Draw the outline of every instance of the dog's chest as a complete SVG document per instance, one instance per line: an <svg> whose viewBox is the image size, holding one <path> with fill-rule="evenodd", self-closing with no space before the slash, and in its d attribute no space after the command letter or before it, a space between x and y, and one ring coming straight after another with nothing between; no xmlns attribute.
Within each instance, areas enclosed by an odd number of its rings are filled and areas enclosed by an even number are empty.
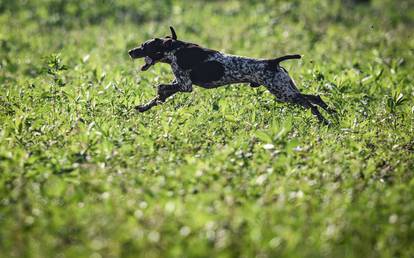
<svg viewBox="0 0 414 258"><path fill-rule="evenodd" d="M174 74L177 77L184 76L184 74L183 74L185 71L179 67L177 60L177 58L175 54L173 53L169 53L168 55L167 53L167 58Z"/></svg>

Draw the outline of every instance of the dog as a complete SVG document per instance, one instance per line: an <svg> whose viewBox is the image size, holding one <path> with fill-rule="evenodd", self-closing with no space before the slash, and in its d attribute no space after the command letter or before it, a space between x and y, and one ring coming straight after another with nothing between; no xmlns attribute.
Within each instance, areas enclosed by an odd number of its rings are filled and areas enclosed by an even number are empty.
<svg viewBox="0 0 414 258"><path fill-rule="evenodd" d="M165 102L167 98L179 92L192 92L193 84L208 89L214 88L225 85L237 83L247 83L252 87L264 86L275 96L277 101L297 104L307 109L311 109L312 114L322 123L329 124L319 111L317 105L330 113L335 112L322 99L319 95L313 95L301 94L297 88L293 80L285 69L280 66L280 62L291 59L299 59L302 57L297 54L284 56L273 59L258 59L225 54L218 51L202 47L196 44L178 40L174 27L170 27L171 35L161 38L156 38L148 40L138 47L129 50L128 54L132 59L145 58L145 64L141 67L141 71L145 71L157 63L166 63L170 65L175 76L174 82L167 84L162 84L157 87L157 96L146 104L137 106L136 109L140 112L144 112L157 105Z"/></svg>

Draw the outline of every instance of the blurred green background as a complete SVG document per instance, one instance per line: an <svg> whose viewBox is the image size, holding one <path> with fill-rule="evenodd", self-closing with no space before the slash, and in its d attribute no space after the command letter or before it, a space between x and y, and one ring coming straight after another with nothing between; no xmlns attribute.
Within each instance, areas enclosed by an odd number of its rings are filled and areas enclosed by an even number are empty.
<svg viewBox="0 0 414 258"><path fill-rule="evenodd" d="M335 1L331 0L259 1L97 1L1 0L0 8L0 257L349 257L414 257L414 163L413 40L414 10L413 1ZM148 39L168 35L170 25L174 26L180 39L229 53L261 58L269 58L296 53L303 54L303 59L283 63L304 93L319 94L339 112L337 116L324 115L334 123L329 127L318 125L311 114L300 108L279 103L264 89L238 85L210 90L196 88L192 94L180 94L145 114L136 114L133 107L154 97L156 85L173 79L168 65L158 64L145 73L138 72L142 61L131 61L126 51Z"/></svg>

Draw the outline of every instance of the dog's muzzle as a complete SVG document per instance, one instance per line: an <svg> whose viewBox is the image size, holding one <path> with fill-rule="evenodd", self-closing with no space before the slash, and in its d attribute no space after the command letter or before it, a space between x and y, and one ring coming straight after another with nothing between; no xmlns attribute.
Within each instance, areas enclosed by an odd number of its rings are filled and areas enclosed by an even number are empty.
<svg viewBox="0 0 414 258"><path fill-rule="evenodd" d="M144 56L145 60L145 64L141 67L141 71L145 71L149 69L151 66L155 64L155 60L151 58L150 57L145 55L144 50L143 52L142 48L137 48L130 50L128 53L132 59L143 58Z"/></svg>
<svg viewBox="0 0 414 258"><path fill-rule="evenodd" d="M145 57L145 54L143 50L141 49L143 48L135 48L130 50L129 49L128 53L130 57L134 59L139 58Z"/></svg>

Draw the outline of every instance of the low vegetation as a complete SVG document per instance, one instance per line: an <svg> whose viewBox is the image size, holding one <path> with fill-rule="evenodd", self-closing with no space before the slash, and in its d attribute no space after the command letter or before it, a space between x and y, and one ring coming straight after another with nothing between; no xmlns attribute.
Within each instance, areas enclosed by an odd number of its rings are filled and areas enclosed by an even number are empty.
<svg viewBox="0 0 414 258"><path fill-rule="evenodd" d="M413 100L414 64L414 9L411 1L374 0L365 2L316 0L304 1L152 1L130 0L125 1L3 0L0 7L0 257L363 257L411 257L414 253L414 104ZM277 102L265 89L238 85L209 90L197 88L190 94L179 94L163 105L141 114L135 112L134 107L152 98L156 93L155 86L173 79L168 65L158 64L145 73L138 72L143 61L131 61L126 51L152 37L168 35L168 25L174 25L180 38L232 54L268 58L295 53L303 54L302 60L283 63L304 93L318 94L339 112L335 115L324 114L333 124L329 126L320 125L309 111Z"/></svg>

